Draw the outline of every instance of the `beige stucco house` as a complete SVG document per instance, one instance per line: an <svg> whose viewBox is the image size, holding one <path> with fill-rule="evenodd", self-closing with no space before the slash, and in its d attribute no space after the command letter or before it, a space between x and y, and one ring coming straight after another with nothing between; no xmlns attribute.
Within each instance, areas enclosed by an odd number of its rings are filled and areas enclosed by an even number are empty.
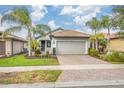
<svg viewBox="0 0 124 93"><path fill-rule="evenodd" d="M110 35L110 42L109 46L107 46L108 49L116 51L124 51L124 37L123 39L121 35L119 35L118 31L117 33L114 33ZM101 33L104 34L104 35L107 40L108 36L107 33Z"/></svg>
<svg viewBox="0 0 124 93"><path fill-rule="evenodd" d="M53 53L53 47L56 51L56 54L88 54L88 48L90 47L89 34L84 33L82 32L71 30L66 30L60 29L59 31L59 29L55 31L52 31L51 36L51 40L50 37L50 33L46 34L46 36L37 38L38 41L40 42L41 52L44 53L48 51L49 53Z"/></svg>
<svg viewBox="0 0 124 93"><path fill-rule="evenodd" d="M13 35L8 35L4 37L6 38L2 38L2 32L0 32L0 56L6 56L4 55L9 56L21 53L23 52L26 45L26 42L28 42L24 39L20 37Z"/></svg>

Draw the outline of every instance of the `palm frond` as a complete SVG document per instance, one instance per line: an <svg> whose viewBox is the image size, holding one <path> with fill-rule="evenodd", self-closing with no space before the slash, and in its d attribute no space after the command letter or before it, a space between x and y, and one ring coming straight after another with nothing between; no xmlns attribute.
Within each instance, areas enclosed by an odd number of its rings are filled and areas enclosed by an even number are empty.
<svg viewBox="0 0 124 93"><path fill-rule="evenodd" d="M47 32L51 31L51 29L48 25L42 24L37 24L36 27L41 30Z"/></svg>
<svg viewBox="0 0 124 93"><path fill-rule="evenodd" d="M2 16L1 20L1 24L2 24L7 21L8 22L13 22L11 21L18 22L20 21L18 20L13 16L11 14L7 14L7 15Z"/></svg>
<svg viewBox="0 0 124 93"><path fill-rule="evenodd" d="M3 16L1 20L1 24L2 23L5 21L12 22L16 22L22 25L25 25L29 27L30 25L31 27L31 22L32 24L30 17L30 15L28 14L30 14L26 8L24 8L20 7L22 8L18 8L11 10L13 11L8 14L4 15Z"/></svg>
<svg viewBox="0 0 124 93"><path fill-rule="evenodd" d="M86 26L88 26L93 30L94 30L96 34L96 30L97 32L101 27L101 22L95 17L93 18L91 18L93 19L86 22Z"/></svg>
<svg viewBox="0 0 124 93"><path fill-rule="evenodd" d="M23 28L20 26L15 26L10 28L9 28L5 30L4 34L8 34L16 32L21 30Z"/></svg>
<svg viewBox="0 0 124 93"><path fill-rule="evenodd" d="M42 24L37 24L36 26L32 28L33 33L36 35L44 36L47 32L51 32L51 28L49 26Z"/></svg>

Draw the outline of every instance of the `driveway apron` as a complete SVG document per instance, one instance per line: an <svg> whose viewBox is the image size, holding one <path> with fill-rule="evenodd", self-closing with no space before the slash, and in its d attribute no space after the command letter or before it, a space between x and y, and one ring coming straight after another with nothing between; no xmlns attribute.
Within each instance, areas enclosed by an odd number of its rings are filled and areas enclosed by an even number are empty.
<svg viewBox="0 0 124 93"><path fill-rule="evenodd" d="M124 77L124 72L123 74L124 68L114 68L110 69L106 68L102 69L101 68L105 66L103 65L107 65L104 67L110 66L108 65L113 65L108 63L108 62L100 60L100 59L95 58L88 55L57 55L57 59L58 58L60 64L63 65L75 65L73 66L80 65L89 65L89 67L86 67L90 69L71 70L63 70L62 74L60 76L57 81L58 82L66 82L81 81L90 81L105 80L115 80L122 79L123 81ZM90 68L92 65L97 65L96 68L97 68L97 66L100 68L96 69Z"/></svg>

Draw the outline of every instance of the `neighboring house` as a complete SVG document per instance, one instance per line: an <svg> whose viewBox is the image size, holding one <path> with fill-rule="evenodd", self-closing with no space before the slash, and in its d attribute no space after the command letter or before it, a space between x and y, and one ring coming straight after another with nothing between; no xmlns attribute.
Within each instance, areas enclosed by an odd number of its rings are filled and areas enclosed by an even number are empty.
<svg viewBox="0 0 124 93"><path fill-rule="evenodd" d="M108 48L111 50L122 51L124 51L124 38L120 38L122 37L117 33L113 33L115 34L111 34L110 37L110 44ZM107 34L104 33L104 35L107 39Z"/></svg>
<svg viewBox="0 0 124 93"><path fill-rule="evenodd" d="M89 34L87 34L82 32L70 30L57 29L59 30L53 31L51 33L51 40L50 37L50 33L46 34L46 36L37 38L37 39L40 43L41 51L42 53L46 53L48 51L49 53L53 53L53 48L55 48L56 52L56 54L88 54L88 48L90 47Z"/></svg>
<svg viewBox="0 0 124 93"><path fill-rule="evenodd" d="M4 37L6 38L2 38L2 32L0 32L0 56L6 56L4 55L9 56L17 54L24 52L24 48L27 41L24 39L20 37L18 37L14 35L8 35Z"/></svg>

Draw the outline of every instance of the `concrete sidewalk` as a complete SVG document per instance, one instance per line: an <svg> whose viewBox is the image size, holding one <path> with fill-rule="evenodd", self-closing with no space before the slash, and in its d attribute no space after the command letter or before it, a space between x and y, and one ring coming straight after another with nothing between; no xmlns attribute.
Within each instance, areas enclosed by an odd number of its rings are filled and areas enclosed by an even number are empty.
<svg viewBox="0 0 124 93"><path fill-rule="evenodd" d="M12 84L4 85L0 84L0 88L68 88L71 87L69 88L74 87L78 87L76 88L81 87L97 87L95 88L100 87L110 87L111 89L112 86L119 87L124 87L124 80L105 80L103 81L82 81L68 82L55 82L45 83L41 83L27 84Z"/></svg>
<svg viewBox="0 0 124 93"><path fill-rule="evenodd" d="M89 64L87 65L63 65L49 66L30 66L16 67L0 67L0 72L16 72L25 71L40 70L80 70L95 69L117 69L124 68L124 64Z"/></svg>

